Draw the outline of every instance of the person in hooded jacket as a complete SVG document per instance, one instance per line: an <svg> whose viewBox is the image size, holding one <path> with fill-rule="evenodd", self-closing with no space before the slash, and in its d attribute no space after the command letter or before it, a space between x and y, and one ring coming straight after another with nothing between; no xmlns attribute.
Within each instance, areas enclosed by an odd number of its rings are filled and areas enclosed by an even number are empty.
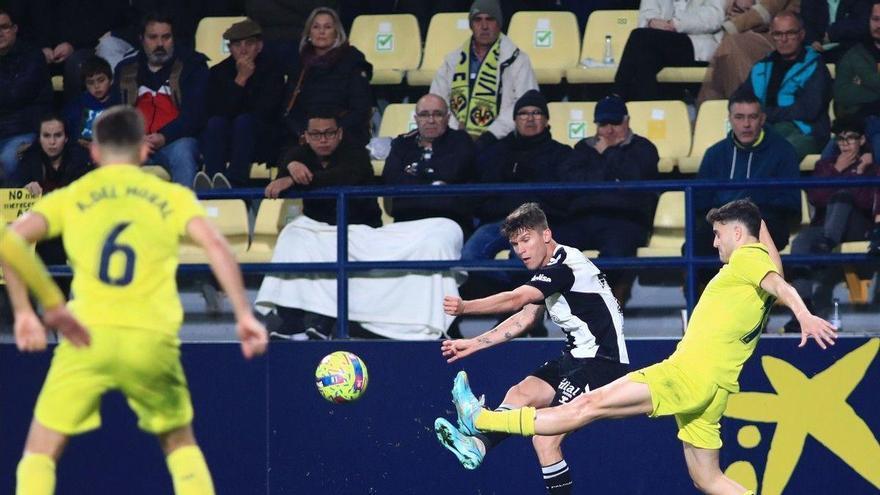
<svg viewBox="0 0 880 495"><path fill-rule="evenodd" d="M765 124L766 118L761 103L755 95L747 92L739 92L729 99L729 120L732 130L725 138L709 148L704 155L697 178L708 180L752 181L770 179L799 179L799 163L795 149L789 142ZM708 211L734 200L748 198L759 207L770 234L777 247L781 249L788 245L791 229L801 219L801 202L800 191L795 188L752 189L745 186L743 189L697 189L694 194L695 219L704 218ZM711 225L706 222L697 222L694 229L694 255L699 256L712 256L715 252ZM708 281L712 271L700 270L701 285Z"/></svg>

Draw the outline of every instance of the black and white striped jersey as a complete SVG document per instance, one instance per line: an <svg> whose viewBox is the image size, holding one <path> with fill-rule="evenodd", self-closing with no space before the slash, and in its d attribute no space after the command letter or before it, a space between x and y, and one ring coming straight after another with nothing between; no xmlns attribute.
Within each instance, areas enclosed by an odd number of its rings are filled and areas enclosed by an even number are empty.
<svg viewBox="0 0 880 495"><path fill-rule="evenodd" d="M558 245L549 263L535 272L528 284L540 290L545 298L545 305L553 322L560 326L567 337L567 348L575 358L599 357L627 364L629 363L623 332L623 316L618 302L612 293L603 273L578 250L567 246Z"/></svg>

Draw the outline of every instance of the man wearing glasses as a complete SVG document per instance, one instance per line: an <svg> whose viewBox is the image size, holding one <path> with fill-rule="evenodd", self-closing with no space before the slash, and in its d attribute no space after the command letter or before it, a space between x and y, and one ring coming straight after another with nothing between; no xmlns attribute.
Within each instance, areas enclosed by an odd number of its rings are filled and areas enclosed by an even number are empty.
<svg viewBox="0 0 880 495"><path fill-rule="evenodd" d="M429 93L419 99L415 108L415 120L417 128L392 140L390 153L383 168L382 177L384 183L390 185L441 185L471 182L474 172L474 144L465 130L449 129L448 124L450 116L447 104L442 97ZM468 233L472 230L472 204L466 197L444 196L422 196L418 197L395 197L391 203L386 203L386 208L397 222L417 220L433 217L449 218L459 224L463 232Z"/></svg>
<svg viewBox="0 0 880 495"><path fill-rule="evenodd" d="M771 22L770 29L775 50L753 67L748 78L740 88L757 96L765 112L767 123L795 147L799 161L808 154L820 153L830 134L830 123L828 112L831 88L831 77L819 53L813 48L804 46L805 35L802 21L796 14L786 11L775 16Z"/></svg>
<svg viewBox="0 0 880 495"><path fill-rule="evenodd" d="M14 175L17 165L17 150L21 145L32 142L36 136L34 132L38 125L38 119L51 108L52 88L44 58L40 50L17 41L18 27L8 12L0 9L0 89L3 95L0 107L0 174L0 184Z"/></svg>

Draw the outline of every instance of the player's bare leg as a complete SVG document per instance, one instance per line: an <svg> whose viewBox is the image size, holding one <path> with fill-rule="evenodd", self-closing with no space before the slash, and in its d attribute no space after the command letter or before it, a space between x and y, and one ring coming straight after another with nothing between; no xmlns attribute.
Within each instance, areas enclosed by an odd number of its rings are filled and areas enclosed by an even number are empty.
<svg viewBox="0 0 880 495"><path fill-rule="evenodd" d="M542 468L542 473L548 493L551 494L567 494L571 493L573 483L571 477L569 467L565 461L562 452L561 445L567 434L546 436L537 435L532 438L532 442L539 461Z"/></svg>
<svg viewBox="0 0 880 495"><path fill-rule="evenodd" d="M68 442L68 436L44 426L33 418L28 434L22 458L18 465L16 491L17 495L50 495L54 493L55 483L55 466Z"/></svg>
<svg viewBox="0 0 880 495"><path fill-rule="evenodd" d="M535 435L553 435L573 431L598 419L627 417L642 414L650 413L653 409L650 391L646 384L635 382L624 376L607 385L590 392L581 395L566 404L537 411L535 418Z"/></svg>
<svg viewBox="0 0 880 495"><path fill-rule="evenodd" d="M704 493L714 495L741 495L753 493L728 477L721 471L719 461L719 450L698 448L683 441L685 458L689 473L697 489Z"/></svg>
<svg viewBox="0 0 880 495"><path fill-rule="evenodd" d="M159 442L166 456L167 465L171 474L176 495L214 495L214 489L212 479L203 455L197 444L191 425L186 425L165 433L158 435Z"/></svg>

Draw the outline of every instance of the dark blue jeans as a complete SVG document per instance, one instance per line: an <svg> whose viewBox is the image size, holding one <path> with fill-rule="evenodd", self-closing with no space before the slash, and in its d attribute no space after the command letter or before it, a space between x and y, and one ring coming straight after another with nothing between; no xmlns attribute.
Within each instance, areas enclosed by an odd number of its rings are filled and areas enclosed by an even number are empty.
<svg viewBox="0 0 880 495"><path fill-rule="evenodd" d="M222 173L227 176L233 186L240 187L248 185L251 163L258 159L258 146L261 142L260 133L268 132L255 116L251 114L242 114L233 118L218 116L210 117L201 138L201 147L205 163L206 173L212 177L217 173Z"/></svg>

